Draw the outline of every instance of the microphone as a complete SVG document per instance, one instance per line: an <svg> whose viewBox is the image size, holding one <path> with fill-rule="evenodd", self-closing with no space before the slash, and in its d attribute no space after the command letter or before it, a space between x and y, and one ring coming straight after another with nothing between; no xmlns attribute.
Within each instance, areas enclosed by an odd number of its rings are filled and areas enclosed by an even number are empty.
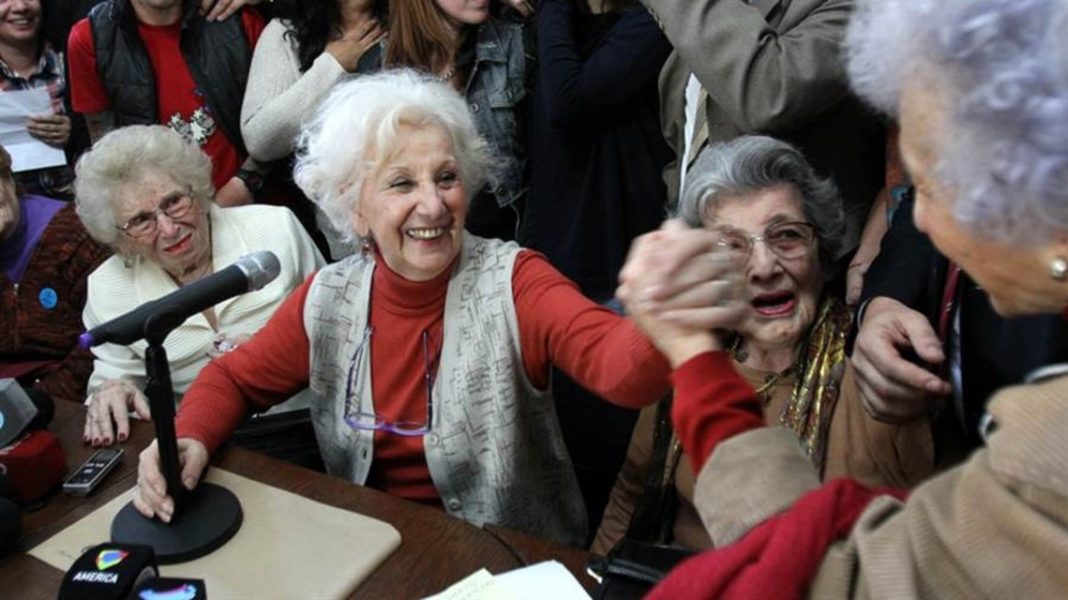
<svg viewBox="0 0 1068 600"><path fill-rule="evenodd" d="M14 378L0 379L0 448L8 446L24 433L28 431L46 428L54 413L54 405L50 395L43 391L32 389L23 389Z"/></svg>
<svg viewBox="0 0 1068 600"><path fill-rule="evenodd" d="M132 593L141 584L158 576L158 565L153 550L150 546L116 543L112 542L91 547L80 556L66 573L58 595L58 600L125 600L136 597Z"/></svg>
<svg viewBox="0 0 1068 600"><path fill-rule="evenodd" d="M212 275L186 286L161 298L146 303L126 314L92 329L79 336L79 345L85 349L105 343L127 345L146 337L149 329L163 325L162 331L169 331L183 322L189 317L232 297L251 291L260 289L277 277L280 271L278 256L269 251L257 251L241 257L233 264Z"/></svg>

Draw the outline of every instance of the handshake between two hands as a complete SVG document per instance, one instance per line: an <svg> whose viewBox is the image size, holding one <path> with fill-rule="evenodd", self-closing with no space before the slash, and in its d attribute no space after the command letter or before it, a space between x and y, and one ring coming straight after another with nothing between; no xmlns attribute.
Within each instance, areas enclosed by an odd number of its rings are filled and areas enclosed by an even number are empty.
<svg viewBox="0 0 1068 600"><path fill-rule="evenodd" d="M664 222L660 229L637 238L632 245L625 265L621 271L616 294L631 317L675 368L700 353L723 348L715 334L715 330L735 328L746 315L743 265L729 255L721 246L718 234L704 229L694 229L675 219Z"/></svg>

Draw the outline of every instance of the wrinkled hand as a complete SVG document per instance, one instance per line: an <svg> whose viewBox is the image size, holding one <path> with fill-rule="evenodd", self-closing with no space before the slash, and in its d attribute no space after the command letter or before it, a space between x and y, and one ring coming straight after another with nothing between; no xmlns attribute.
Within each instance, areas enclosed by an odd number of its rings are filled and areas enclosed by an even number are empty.
<svg viewBox="0 0 1068 600"><path fill-rule="evenodd" d="M626 263L620 273L620 284L615 294L623 303L631 317L675 367L701 352L722 349L713 330L734 328L744 316L749 307L741 301L744 294L740 266L720 250L716 234L702 229L690 229L679 220L669 220L657 231L639 237L633 243Z"/></svg>
<svg viewBox="0 0 1068 600"><path fill-rule="evenodd" d="M940 365L945 359L941 342L928 320L920 313L890 298L876 297L867 304L855 345L853 361L864 407L875 420L891 423L903 423L928 414L952 389L951 385L934 374L906 359L901 353L912 351L923 361L933 366Z"/></svg>
<svg viewBox="0 0 1068 600"><path fill-rule="evenodd" d="M137 485L133 497L133 506L146 518L158 517L164 523L170 522L174 512L174 501L167 493L166 480L162 472L158 444L155 440L140 455L139 459ZM180 478L184 487L189 490L194 490L209 462L209 453L203 444L193 438L180 438L176 440L181 469Z"/></svg>
<svg viewBox="0 0 1068 600"><path fill-rule="evenodd" d="M226 207L246 205L254 203L254 195L247 187L244 181L235 176L230 179L224 186L217 191L214 198L217 205L221 207Z"/></svg>
<svg viewBox="0 0 1068 600"><path fill-rule="evenodd" d="M512 8L522 16L526 18L532 16L535 12L533 4L530 0L501 0L501 3Z"/></svg>
<svg viewBox="0 0 1068 600"><path fill-rule="evenodd" d="M89 398L87 405L87 415L83 435L83 441L89 443L94 447L109 446L115 441L124 442L129 436L129 420L131 416L148 421L151 417L148 401L139 388L129 380L121 379L111 379L104 382Z"/></svg>
<svg viewBox="0 0 1068 600"><path fill-rule="evenodd" d="M342 37L330 41L326 44L325 51L332 55L345 70L351 73L355 71L361 57L371 48L381 40L385 33L378 20L372 17L368 17L362 22L343 33Z"/></svg>
<svg viewBox="0 0 1068 600"><path fill-rule="evenodd" d="M70 138L71 130L71 121L68 115L50 114L30 117L27 127L28 132L34 137L50 145L57 147L63 147Z"/></svg>
<svg viewBox="0 0 1068 600"><path fill-rule="evenodd" d="M205 19L209 21L220 21L226 19L246 5L252 6L260 4L261 0L201 0L200 5L200 12L205 15Z"/></svg>

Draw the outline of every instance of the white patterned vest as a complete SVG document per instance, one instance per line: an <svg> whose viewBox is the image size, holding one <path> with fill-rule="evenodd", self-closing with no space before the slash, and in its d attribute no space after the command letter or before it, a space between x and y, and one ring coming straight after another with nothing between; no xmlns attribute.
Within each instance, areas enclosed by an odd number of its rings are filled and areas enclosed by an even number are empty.
<svg viewBox="0 0 1068 600"><path fill-rule="evenodd" d="M465 235L462 255L448 286L444 312L444 339L433 394L433 429L423 439L430 475L448 513L478 525L492 523L573 545L583 545L587 528L586 515L574 472L564 445L551 393L537 390L528 380L523 365L512 286L513 269L519 245ZM373 458L373 432L353 430L344 420L347 377L350 363L367 327L374 259L359 253L318 272L305 304L304 323L311 344L310 386L315 395L311 408L315 429L328 472L362 485L366 481ZM375 413L369 376L355 377L361 387L352 391L362 413ZM355 368L370 369L370 352L365 350Z"/></svg>

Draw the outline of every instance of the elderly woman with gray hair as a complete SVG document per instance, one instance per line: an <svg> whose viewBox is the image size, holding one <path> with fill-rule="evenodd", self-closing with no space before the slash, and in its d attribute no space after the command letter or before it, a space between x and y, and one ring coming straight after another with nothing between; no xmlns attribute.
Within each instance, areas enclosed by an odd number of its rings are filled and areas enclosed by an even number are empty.
<svg viewBox="0 0 1068 600"><path fill-rule="evenodd" d="M165 342L175 394L180 397L212 357L245 340L263 326L292 289L324 263L321 256L290 210L281 207L253 206L222 209L214 204L210 158L171 129L161 126L129 126L106 135L76 164L76 210L90 236L116 253L90 275L83 323L90 329L222 269L249 252L269 249L280 258L281 274L263 289L226 301L187 320L170 334ZM129 417L150 418L148 403L143 393L145 341L123 346L107 343L93 349L95 360L89 383L84 440L96 446L125 441L129 431Z"/></svg>
<svg viewBox="0 0 1068 600"><path fill-rule="evenodd" d="M1062 562L1068 551L1068 375L1068 364L1050 364L1031 373L1023 384L1001 390L987 403L982 432L986 444L964 464L937 476L909 494L869 489L848 479L822 484L791 434L764 426L759 399L730 366L716 340L701 333L713 320L660 326L654 310L642 317L676 365L674 425L698 473L694 501L715 544L730 546L695 558L666 580L650 597L973 598L1062 598L1068 596L1068 572ZM1001 315L1068 314L1068 28L1067 0L860 0L846 41L853 85L871 102L899 119L901 156L916 185L914 222L936 246L986 291L995 310ZM643 289L658 282L648 250L636 254L622 291L635 307ZM711 373L720 380L716 386L701 384ZM662 246L655 268L665 269ZM730 326L729 315L720 315L719 325Z"/></svg>
<svg viewBox="0 0 1068 600"><path fill-rule="evenodd" d="M747 136L706 148L691 167L677 211L682 221L691 228L704 228L715 236L724 255L738 268L747 304L739 321L716 333L734 368L756 392L764 419L794 432L811 464L824 480L847 475L872 485L912 486L931 473L934 461L930 427L923 420L900 426L882 424L869 417L860 404L852 367L844 352L852 321L849 308L824 290L844 231L842 202L831 180L819 178L798 150L785 142L762 136ZM694 469L682 452L670 418L671 402L644 409L591 551L605 555L622 537L704 549L712 544L693 506Z"/></svg>
<svg viewBox="0 0 1068 600"><path fill-rule="evenodd" d="M338 226L358 241L362 251L319 272L302 286L254 339L206 368L186 396L176 422L184 485L193 488L213 452L248 411L262 409L307 386L313 391L312 416L328 473L438 508L477 524L494 523L576 545L585 539L586 514L563 441L549 388L550 364L610 401L635 408L653 403L667 390L667 364L634 324L587 299L540 255L507 242L480 238L463 231L469 203L490 175L491 158L462 97L452 87L408 69L364 76L336 86L304 133L296 168L296 181ZM159 472L159 454L153 445L142 455L135 506L145 515L170 520L174 508ZM721 275L720 265L705 265L688 275L698 281ZM716 302L723 290L695 290L694 303Z"/></svg>

